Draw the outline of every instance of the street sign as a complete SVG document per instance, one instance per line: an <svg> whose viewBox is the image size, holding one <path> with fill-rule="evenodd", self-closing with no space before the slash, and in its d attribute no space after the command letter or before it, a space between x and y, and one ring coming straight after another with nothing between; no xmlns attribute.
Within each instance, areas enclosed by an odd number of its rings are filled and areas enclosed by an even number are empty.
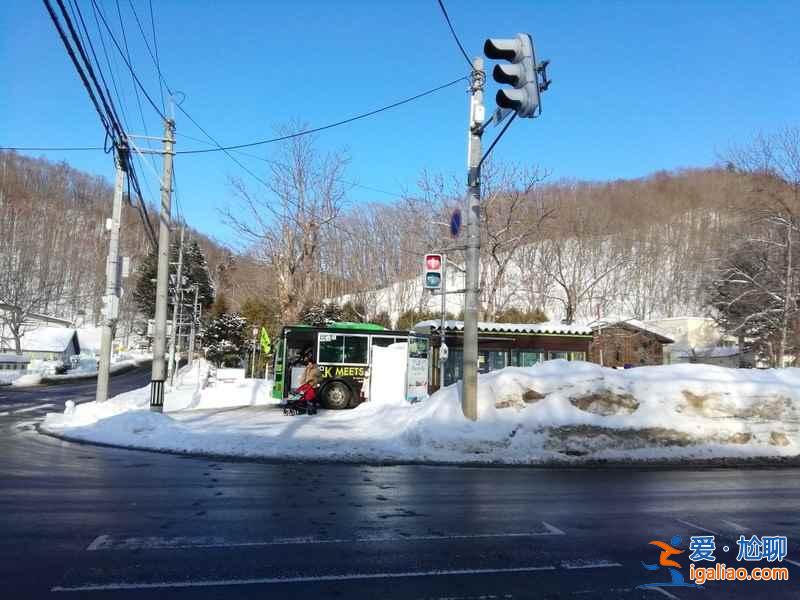
<svg viewBox="0 0 800 600"><path fill-rule="evenodd" d="M452 237L455 238L459 237L462 221L461 211L460 208L455 208L451 216L450 223L450 232Z"/></svg>

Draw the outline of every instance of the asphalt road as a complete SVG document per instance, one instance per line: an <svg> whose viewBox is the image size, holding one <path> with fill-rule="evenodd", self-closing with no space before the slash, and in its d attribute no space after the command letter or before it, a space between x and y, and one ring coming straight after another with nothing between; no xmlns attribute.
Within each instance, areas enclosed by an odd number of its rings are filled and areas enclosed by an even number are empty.
<svg viewBox="0 0 800 600"><path fill-rule="evenodd" d="M603 469L584 470L249 463L151 453L68 443L37 433L34 427L47 411L63 406L64 400L92 400L92 382L24 392L0 391L0 594L5 598L319 598L364 599L647 598L800 598L800 469ZM647 572L641 562L657 563L658 551L647 543L680 535L685 550L689 534L715 535L719 561L736 566L736 538L753 534L789 536L789 582L707 583L703 590L680 588L636 589L637 585L671 579L667 571ZM150 370L143 369L112 378L112 394L147 383ZM687 575L686 553L676 557Z"/></svg>

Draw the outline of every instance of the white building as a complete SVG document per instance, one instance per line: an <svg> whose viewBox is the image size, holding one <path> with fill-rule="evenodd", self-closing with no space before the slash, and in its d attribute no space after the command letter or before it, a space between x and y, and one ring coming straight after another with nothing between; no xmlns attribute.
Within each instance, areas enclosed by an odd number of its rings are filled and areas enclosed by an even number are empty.
<svg viewBox="0 0 800 600"><path fill-rule="evenodd" d="M666 364L688 363L692 362L737 368L743 362L750 366L755 366L753 352L746 352L742 355L737 344L737 339L724 333L713 319L706 317L684 316L645 321L666 333L676 341L664 347L664 360Z"/></svg>

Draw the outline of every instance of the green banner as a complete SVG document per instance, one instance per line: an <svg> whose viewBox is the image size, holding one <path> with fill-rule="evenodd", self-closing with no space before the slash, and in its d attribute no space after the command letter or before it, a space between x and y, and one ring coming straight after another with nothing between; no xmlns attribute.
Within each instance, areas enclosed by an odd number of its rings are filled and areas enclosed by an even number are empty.
<svg viewBox="0 0 800 600"><path fill-rule="evenodd" d="M271 344L270 339L266 330L263 326L260 333L260 345L262 350L264 354L269 354L271 350Z"/></svg>

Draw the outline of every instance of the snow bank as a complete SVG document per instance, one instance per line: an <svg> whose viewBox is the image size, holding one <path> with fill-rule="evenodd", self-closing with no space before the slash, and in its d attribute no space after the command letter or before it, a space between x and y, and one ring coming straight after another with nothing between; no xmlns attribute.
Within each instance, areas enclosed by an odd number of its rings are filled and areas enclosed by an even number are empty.
<svg viewBox="0 0 800 600"><path fill-rule="evenodd" d="M413 405L379 401L380 390L373 386L372 401L350 411L321 411L318 415L287 417L270 405L268 381L237 379L202 388L205 375L202 368L184 372L181 384L167 395L164 416L147 411L149 388L126 393L99 406L89 402L61 414L49 414L42 427L47 431L77 439L145 448L263 458L424 462L470 462L532 464L555 461L685 459L724 457L794 457L800 452L800 369L762 371L729 369L706 365L681 365L650 367L619 371L584 362L549 361L530 368L508 368L479 377L479 421L472 422L462 417L458 385L450 386L433 395L428 401Z"/></svg>

